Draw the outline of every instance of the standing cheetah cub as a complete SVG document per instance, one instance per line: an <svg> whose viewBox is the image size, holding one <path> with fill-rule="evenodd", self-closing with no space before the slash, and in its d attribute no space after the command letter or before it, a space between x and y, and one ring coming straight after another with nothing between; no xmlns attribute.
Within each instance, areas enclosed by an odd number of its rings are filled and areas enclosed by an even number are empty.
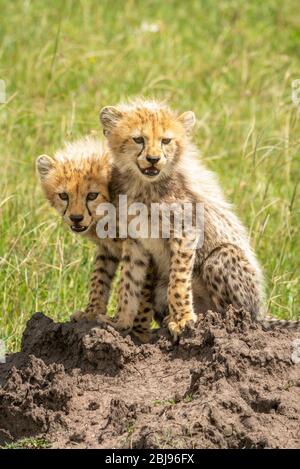
<svg viewBox="0 0 300 469"><path fill-rule="evenodd" d="M96 212L99 204L108 202L110 198L109 185L111 174L111 163L109 153L105 148L101 141L91 137L86 137L72 143L68 143L61 149L56 152L53 158L46 155L38 156L36 164L38 173L43 190L48 200L73 232L89 239L97 245L97 250L91 282L89 301L87 308L74 314L73 318L77 320L82 319L94 320L99 319L110 322L109 318L105 317L111 285L117 268L122 256L122 241L115 239L101 239L97 236L96 227L99 217ZM143 341L147 340L149 328L152 318L151 314L152 308L149 292L149 282L145 283L143 293L143 300L139 306L139 311L132 331ZM143 313L147 307L147 314Z"/></svg>
<svg viewBox="0 0 300 469"><path fill-rule="evenodd" d="M168 238L153 239L149 237L125 242L126 261L123 272L124 281L119 303L120 307L119 316L128 327L132 326L136 312L128 298L131 290L137 297L144 277L141 268L150 252L153 257L161 278L165 279L166 288L161 290L161 304L168 304L169 313L165 320L171 333L176 341L188 323L195 321L194 304L197 311L205 311L212 306L218 311L224 311L230 303L236 308L242 307L251 312L255 319L263 303L263 279L259 265L251 248L245 228L234 213L231 206L226 202L216 178L199 160L198 151L191 141L192 128L195 123L194 112L185 112L180 116L162 103L137 100L131 103L105 107L99 115L114 161L112 176L114 194L121 193L128 195L128 204L141 201L150 209L151 203L182 203L202 204L204 213L203 244L196 249L189 249L185 238L178 238L173 230ZM139 264L138 277L133 268Z"/></svg>

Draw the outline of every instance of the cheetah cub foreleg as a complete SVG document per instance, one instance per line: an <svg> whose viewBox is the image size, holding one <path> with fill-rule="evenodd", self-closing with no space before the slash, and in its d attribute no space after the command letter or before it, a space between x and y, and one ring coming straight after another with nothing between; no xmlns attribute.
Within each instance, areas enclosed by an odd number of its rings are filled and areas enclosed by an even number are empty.
<svg viewBox="0 0 300 469"><path fill-rule="evenodd" d="M153 298L154 276L152 262L148 267L147 273L143 288L141 292L141 296L137 315L134 320L132 331L132 334L137 337L140 341L144 343L149 341L151 336L151 324L154 317L153 302Z"/></svg>
<svg viewBox="0 0 300 469"><path fill-rule="evenodd" d="M129 331L132 329L135 319L141 310L140 308L148 308L148 305L146 306L142 297L143 290L145 286L148 267L150 263L150 256L138 242L134 240L129 239L123 242L122 264L123 264L119 290L116 327L124 331Z"/></svg>
<svg viewBox="0 0 300 469"><path fill-rule="evenodd" d="M111 286L117 267L119 263L119 258L107 252L107 250L104 246L98 245L93 271L91 278L91 282L88 305L85 310L76 312L72 315L72 319L79 320L83 319L92 320L100 319L103 321L111 322L110 318L106 315L106 311L108 303Z"/></svg>
<svg viewBox="0 0 300 469"><path fill-rule="evenodd" d="M185 239L170 238L170 275L168 287L168 296L169 314L164 320L172 336L174 341L177 341L179 336L186 326L190 325L196 321L196 317L193 306L192 283L192 277L195 254L194 244Z"/></svg>

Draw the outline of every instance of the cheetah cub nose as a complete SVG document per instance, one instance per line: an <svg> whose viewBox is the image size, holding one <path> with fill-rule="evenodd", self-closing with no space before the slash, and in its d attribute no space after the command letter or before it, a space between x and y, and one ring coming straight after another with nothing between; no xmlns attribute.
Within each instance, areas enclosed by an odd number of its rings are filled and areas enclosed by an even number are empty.
<svg viewBox="0 0 300 469"><path fill-rule="evenodd" d="M82 215L70 215L70 220L75 223L79 223L83 220L84 216Z"/></svg>
<svg viewBox="0 0 300 469"><path fill-rule="evenodd" d="M155 164L160 160L160 157L158 156L159 157L155 156L147 156L146 158L148 162L154 165Z"/></svg>

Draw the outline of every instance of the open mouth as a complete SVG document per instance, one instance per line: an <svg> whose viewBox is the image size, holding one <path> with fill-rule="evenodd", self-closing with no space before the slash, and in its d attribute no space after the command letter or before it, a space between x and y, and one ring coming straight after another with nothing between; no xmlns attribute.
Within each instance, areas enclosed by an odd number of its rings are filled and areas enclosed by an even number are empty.
<svg viewBox="0 0 300 469"><path fill-rule="evenodd" d="M72 224L71 229L73 232L77 232L77 233L86 231L88 227L79 225L73 225Z"/></svg>
<svg viewBox="0 0 300 469"><path fill-rule="evenodd" d="M157 167L153 166L149 166L151 167L143 168L138 167L142 173L143 174L147 176L152 177L157 176L160 172L160 171Z"/></svg>

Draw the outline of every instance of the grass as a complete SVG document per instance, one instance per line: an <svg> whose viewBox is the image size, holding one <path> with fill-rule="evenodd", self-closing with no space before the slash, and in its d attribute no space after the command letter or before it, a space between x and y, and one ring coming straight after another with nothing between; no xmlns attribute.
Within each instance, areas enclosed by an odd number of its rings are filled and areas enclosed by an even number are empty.
<svg viewBox="0 0 300 469"><path fill-rule="evenodd" d="M176 404L176 399L172 398L168 399L162 400L159 399L155 399L153 402L153 405L156 406L165 405L169 405L171 406Z"/></svg>
<svg viewBox="0 0 300 469"><path fill-rule="evenodd" d="M8 443L1 447L0 448L1 449L46 449L51 447L51 443L45 439L41 438L26 438L22 439L12 443Z"/></svg>
<svg viewBox="0 0 300 469"><path fill-rule="evenodd" d="M260 2L198 0L162 2L158 0L96 1L59 0L41 3L37 0L0 1L2 21L0 35L0 78L6 82L7 103L0 105L0 210L1 224L0 247L0 284L1 298L0 337L5 338L8 350L17 350L25 324L34 311L42 311L56 320L66 320L72 311L83 307L87 299L87 286L94 248L67 232L44 200L36 180L34 165L36 156L42 153L50 154L66 139L73 139L92 130L99 132L98 113L102 106L115 103L127 96L141 95L168 99L174 107L183 110L193 109L200 120L195 137L208 166L218 173L228 198L234 202L238 213L250 230L253 245L265 271L270 314L284 318L296 318L300 315L299 244L300 112L291 101L291 81L299 77L300 64L299 47L299 6L297 0L268 0Z"/></svg>

